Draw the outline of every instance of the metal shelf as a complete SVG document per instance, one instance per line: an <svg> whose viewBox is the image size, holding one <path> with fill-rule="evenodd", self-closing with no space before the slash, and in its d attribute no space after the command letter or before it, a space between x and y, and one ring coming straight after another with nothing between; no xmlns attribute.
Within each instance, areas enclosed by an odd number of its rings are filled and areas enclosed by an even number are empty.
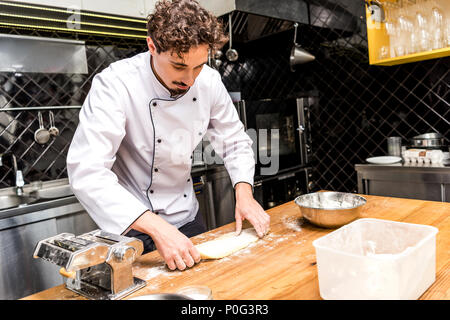
<svg viewBox="0 0 450 320"><path fill-rule="evenodd" d="M72 109L81 109L81 106L39 106L37 107L27 107L7 108L0 108L0 112L15 111L19 112L20 111L38 111L53 110Z"/></svg>
<svg viewBox="0 0 450 320"><path fill-rule="evenodd" d="M380 60L374 62L373 65L390 66L407 63L414 62L431 59L439 58L443 57L450 56L450 47L439 49L423 52L412 54L401 56L399 57Z"/></svg>

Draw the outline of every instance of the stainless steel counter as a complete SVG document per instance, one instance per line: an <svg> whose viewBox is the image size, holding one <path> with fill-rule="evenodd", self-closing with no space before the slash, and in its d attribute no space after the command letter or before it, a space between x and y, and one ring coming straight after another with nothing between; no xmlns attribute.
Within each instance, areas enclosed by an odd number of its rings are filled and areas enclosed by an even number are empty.
<svg viewBox="0 0 450 320"><path fill-rule="evenodd" d="M4 229L16 227L22 225L36 222L42 220L50 219L69 214L75 210L81 211L84 210L74 195L67 197L31 204L21 207L10 208L0 211L0 231Z"/></svg>
<svg viewBox="0 0 450 320"><path fill-rule="evenodd" d="M409 163L396 163L394 164L356 164L354 168L371 168L376 170L383 169L396 170L394 169L401 170L409 170L419 172L417 171L430 172L443 172L450 173L450 165L438 164L421 164L415 163L417 164Z"/></svg>
<svg viewBox="0 0 450 320"><path fill-rule="evenodd" d="M33 258L33 251L38 241L64 232L79 234L94 230L97 226L74 196L45 201L40 203L31 204L24 207L13 208L0 211L0 288L0 299L17 299L35 292L43 290L61 284L62 280L57 267L42 260Z"/></svg>
<svg viewBox="0 0 450 320"><path fill-rule="evenodd" d="M91 231L98 228L82 206L70 190L68 179L60 179L41 183L25 185L23 189L25 194L34 194L34 202L6 209L0 210L0 299L17 299L62 283L62 278L59 274L59 268L40 259L32 258L34 248L38 241L65 232L72 233L77 235ZM225 167L221 165L193 167L191 172L200 206L200 211L204 215L209 230L230 222L234 219L234 190ZM0 197L15 196L15 187L0 189Z"/></svg>
<svg viewBox="0 0 450 320"><path fill-rule="evenodd" d="M60 197L50 197L47 192L46 197L37 199L37 201L28 204L0 210L0 230L17 226L27 223L35 222L41 219L49 219L52 215L57 216L67 214L66 210L61 210L56 208L70 206L75 210L84 210L84 209L70 190L68 179L58 179L58 180L43 182L39 190L51 190L54 192L58 187L65 188L69 188L69 191L65 190L65 194ZM201 176L206 174L211 175L223 172L228 175L223 165L212 165L210 166L201 166L193 167L191 173L193 177ZM0 196L14 194L14 187L0 189ZM24 193L28 194L34 190L33 185L25 185L24 189ZM58 189L57 194L63 194ZM35 214L40 211L39 215Z"/></svg>
<svg viewBox="0 0 450 320"><path fill-rule="evenodd" d="M358 180L358 192L362 194L387 196L436 201L450 202L450 166L446 165L426 164L410 164L399 163L388 165L362 164L356 164L355 168L357 172Z"/></svg>

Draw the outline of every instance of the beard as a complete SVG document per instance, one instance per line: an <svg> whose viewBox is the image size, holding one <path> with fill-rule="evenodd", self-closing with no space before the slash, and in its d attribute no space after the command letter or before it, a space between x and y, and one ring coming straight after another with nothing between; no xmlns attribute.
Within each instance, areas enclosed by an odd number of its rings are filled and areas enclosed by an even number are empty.
<svg viewBox="0 0 450 320"><path fill-rule="evenodd" d="M189 86L187 89L181 89L177 88L173 89L174 88L169 88L169 93L170 91L171 96L175 96L180 95L185 93L189 90ZM183 83L173 82L173 84L178 85L187 86Z"/></svg>
<svg viewBox="0 0 450 320"><path fill-rule="evenodd" d="M170 91L171 96L175 96L180 95L186 93L189 89L184 90L180 89L169 89L169 93Z"/></svg>

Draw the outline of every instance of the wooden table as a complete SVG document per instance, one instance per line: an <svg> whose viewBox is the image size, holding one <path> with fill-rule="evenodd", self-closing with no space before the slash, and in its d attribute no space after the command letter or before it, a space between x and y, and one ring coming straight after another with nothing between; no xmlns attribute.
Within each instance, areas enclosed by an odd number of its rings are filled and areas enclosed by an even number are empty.
<svg viewBox="0 0 450 320"><path fill-rule="evenodd" d="M274 299L292 300L299 299L320 299L315 251L312 241L334 230L316 227L303 219L300 210L293 201L266 211L271 215L271 232L264 238L237 253L220 260L204 261L185 271L169 271L157 251L151 252L139 258L132 267L134 275L147 281L147 286L126 298L153 293L172 293L183 287L191 285L205 285L212 289L214 299L232 300L247 299L269 300ZM368 202L362 209L362 218L375 218L434 226L438 228L436 251L436 281L419 299L450 299L450 203L371 196L364 195ZM24 298L32 300L85 299L60 285ZM194 244L209 240L227 232L234 231L234 222L192 238Z"/></svg>

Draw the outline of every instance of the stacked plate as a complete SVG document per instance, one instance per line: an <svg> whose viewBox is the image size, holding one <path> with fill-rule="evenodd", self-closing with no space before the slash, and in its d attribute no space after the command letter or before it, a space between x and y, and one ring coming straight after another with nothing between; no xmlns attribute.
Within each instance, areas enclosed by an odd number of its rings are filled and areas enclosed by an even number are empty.
<svg viewBox="0 0 450 320"><path fill-rule="evenodd" d="M379 157L375 157L367 158L366 161L373 164L392 164L397 163L402 161L402 159L401 157L391 156L381 156Z"/></svg>

